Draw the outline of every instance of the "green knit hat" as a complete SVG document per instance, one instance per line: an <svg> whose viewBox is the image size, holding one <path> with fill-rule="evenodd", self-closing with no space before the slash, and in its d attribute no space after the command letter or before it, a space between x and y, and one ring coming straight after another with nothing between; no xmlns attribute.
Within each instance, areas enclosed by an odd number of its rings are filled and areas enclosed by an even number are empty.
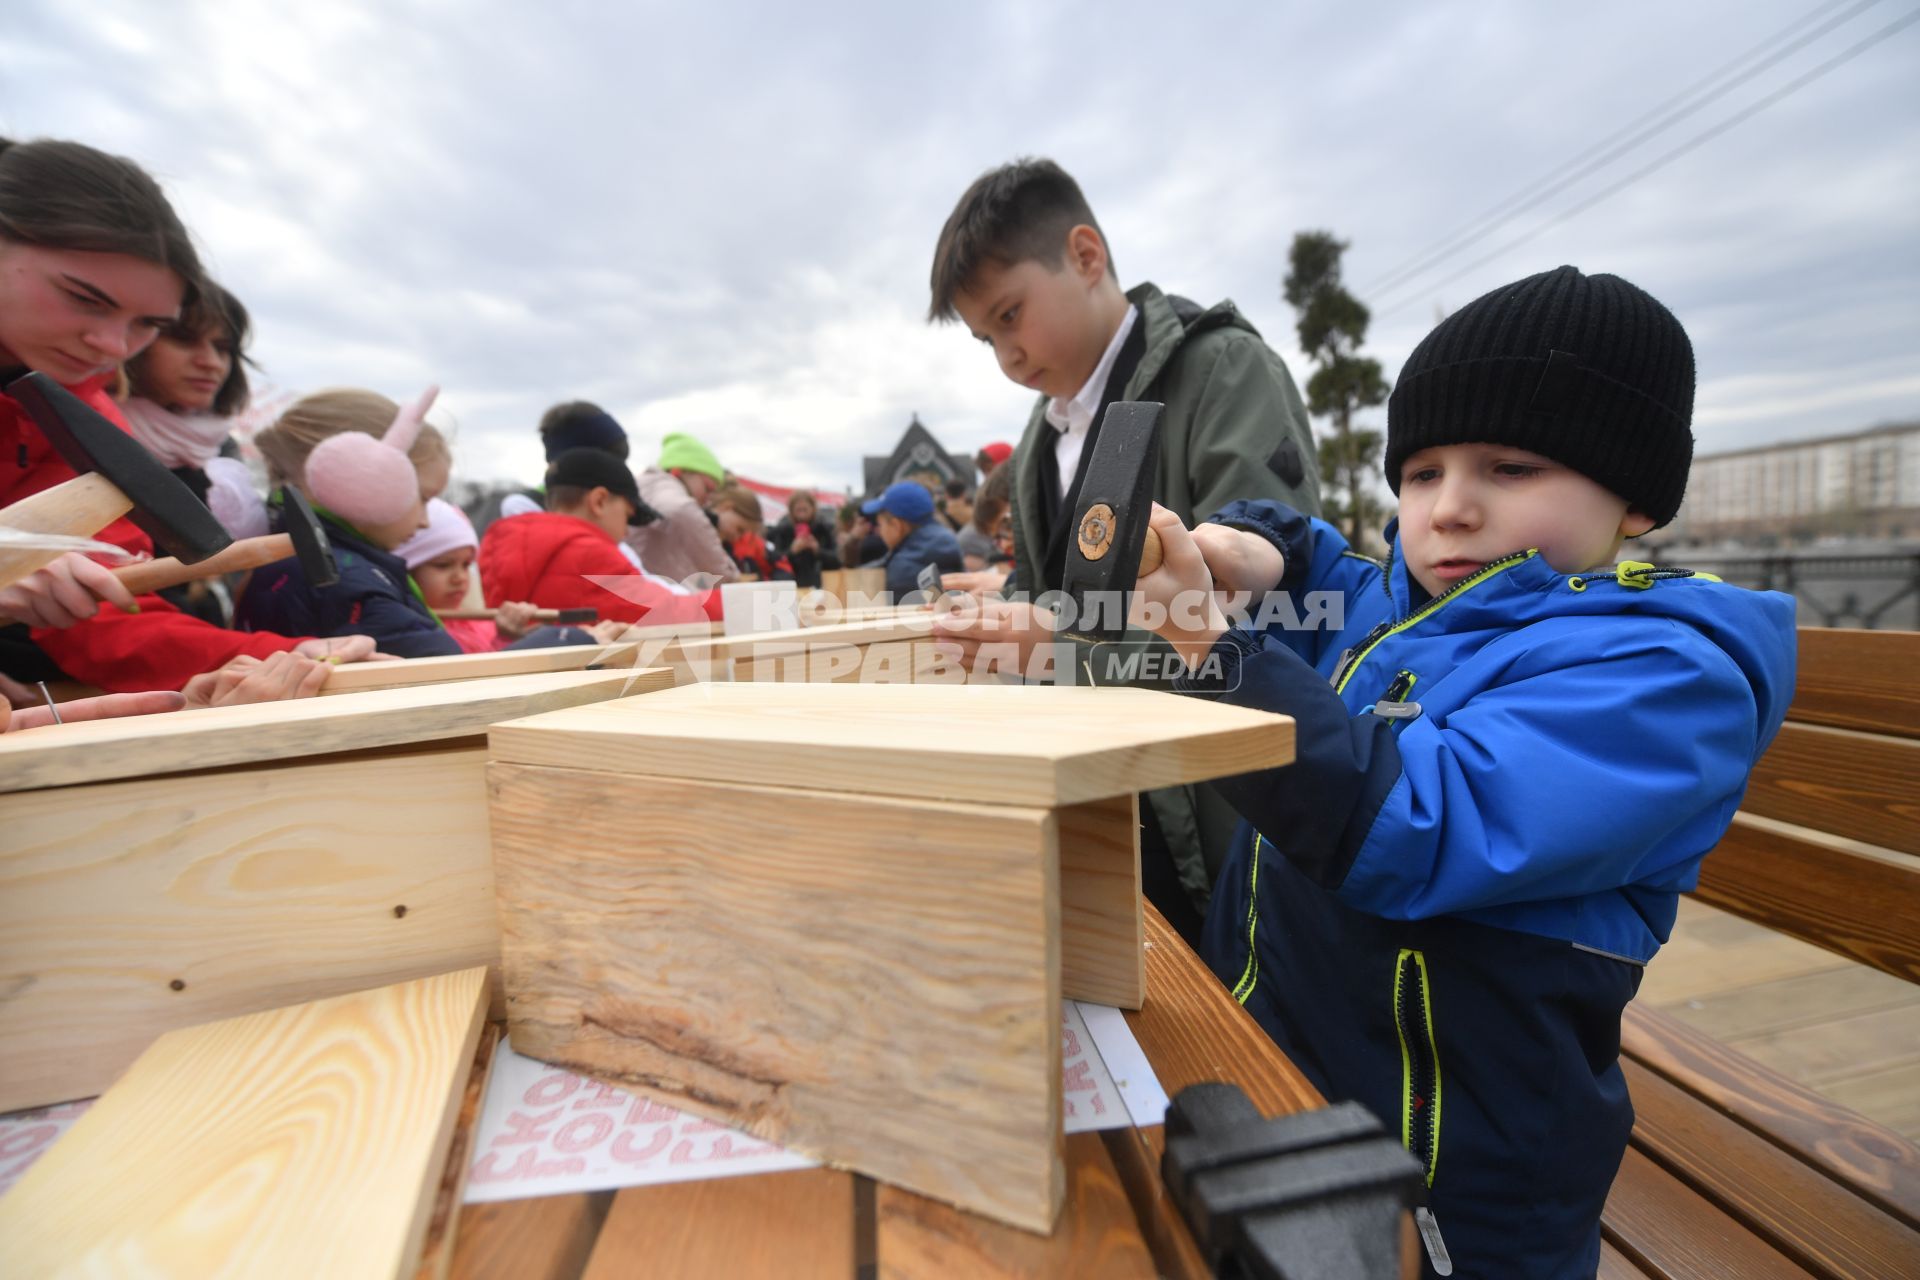
<svg viewBox="0 0 1920 1280"><path fill-rule="evenodd" d="M681 433L672 433L664 437L657 465L663 471L684 470L705 474L718 483L724 481L725 473L717 457L703 444L691 436Z"/></svg>

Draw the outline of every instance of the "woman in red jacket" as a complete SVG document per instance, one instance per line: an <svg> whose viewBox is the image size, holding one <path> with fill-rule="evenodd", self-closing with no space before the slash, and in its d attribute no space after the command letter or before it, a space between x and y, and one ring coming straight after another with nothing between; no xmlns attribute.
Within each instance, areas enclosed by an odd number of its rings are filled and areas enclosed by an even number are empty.
<svg viewBox="0 0 1920 1280"><path fill-rule="evenodd" d="M125 430L126 422L104 388L118 366L144 349L196 294L201 268L187 234L157 184L134 163L70 141L12 143L0 138L0 389L30 369L49 375ZM0 614L26 624L0 631L0 670L25 680L64 674L114 692L182 688L190 678L244 656L258 659L289 648L312 656L359 657L372 648L362 640L348 645L220 629L180 613L154 595L135 601L103 567L73 554L0 591ZM0 508L75 476L16 401L0 393ZM134 552L151 552L148 536L123 518L95 535Z"/></svg>

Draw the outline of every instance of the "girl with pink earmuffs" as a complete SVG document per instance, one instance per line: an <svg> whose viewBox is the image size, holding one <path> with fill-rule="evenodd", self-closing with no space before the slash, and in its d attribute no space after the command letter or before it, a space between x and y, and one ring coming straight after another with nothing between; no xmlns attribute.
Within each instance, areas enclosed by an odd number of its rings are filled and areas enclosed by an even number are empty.
<svg viewBox="0 0 1920 1280"><path fill-rule="evenodd" d="M320 516L332 545L340 580L326 587L313 584L294 557L255 570L236 608L236 624L246 629L326 636L372 635L382 652L402 657L453 655L463 651L424 601L396 549L427 525L426 503L446 488L452 458L444 437L424 419L438 389L432 388L404 409L384 396L365 390L330 390L301 398L253 440L268 464L270 484L298 488Z"/></svg>

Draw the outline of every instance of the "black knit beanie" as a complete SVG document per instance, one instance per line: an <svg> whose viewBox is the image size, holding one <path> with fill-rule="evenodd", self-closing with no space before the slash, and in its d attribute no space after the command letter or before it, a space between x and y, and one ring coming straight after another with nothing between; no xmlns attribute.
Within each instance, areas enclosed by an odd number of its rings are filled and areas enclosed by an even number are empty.
<svg viewBox="0 0 1920 1280"><path fill-rule="evenodd" d="M1444 319L1410 354L1389 400L1385 469L1389 487L1398 495L1404 460L1421 449L1450 444L1481 443L1510 445L1554 459L1609 489L1662 527L1675 516L1684 493L1693 447L1690 425L1695 385L1694 353L1683 327L1661 303L1631 283L1612 275L1584 275L1574 267L1564 266L1491 291Z"/></svg>

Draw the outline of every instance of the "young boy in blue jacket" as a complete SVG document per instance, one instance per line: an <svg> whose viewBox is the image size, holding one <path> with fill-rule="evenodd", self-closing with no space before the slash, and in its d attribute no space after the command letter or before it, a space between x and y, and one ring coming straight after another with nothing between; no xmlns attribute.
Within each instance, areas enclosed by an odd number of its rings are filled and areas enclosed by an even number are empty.
<svg viewBox="0 0 1920 1280"><path fill-rule="evenodd" d="M1693 354L1683 328L1658 301L1624 280L1564 267L1497 289L1447 318L1413 352L1390 399L1385 475L1401 502L1386 566L1355 555L1332 527L1268 500L1233 504L1190 533L1172 512L1155 509L1165 566L1139 584L1149 608L1171 606L1157 628L1189 663L1188 691L1295 717L1298 758L1292 766L1217 783L1246 820L1212 900L1203 949L1213 970L1329 1099L1358 1099L1387 1120L1425 1167L1429 1201L1419 1213L1431 1273L1449 1251L1455 1275L1557 1277L1595 1273L1601 1210L1634 1118L1618 1060L1620 1015L1741 798L1751 769L1779 727L1794 686L1794 604L1788 596L1732 588L1707 575L1615 561L1623 539L1663 526L1678 510L1692 454ZM1287 629L1302 613L1268 592L1332 592L1332 628ZM1217 592L1249 591L1272 626L1232 622Z"/></svg>

